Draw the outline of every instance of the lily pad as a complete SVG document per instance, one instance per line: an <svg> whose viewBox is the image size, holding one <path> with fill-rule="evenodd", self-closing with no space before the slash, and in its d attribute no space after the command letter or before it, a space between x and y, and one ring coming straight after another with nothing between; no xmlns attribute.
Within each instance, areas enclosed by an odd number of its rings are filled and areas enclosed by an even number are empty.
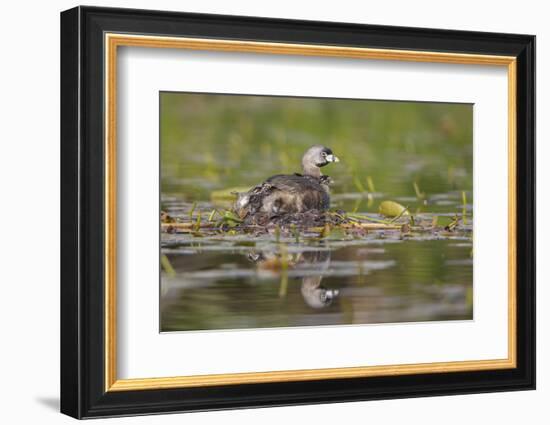
<svg viewBox="0 0 550 425"><path fill-rule="evenodd" d="M379 207L379 213L387 217L394 217L410 215L406 208L402 205L394 201L382 201Z"/></svg>

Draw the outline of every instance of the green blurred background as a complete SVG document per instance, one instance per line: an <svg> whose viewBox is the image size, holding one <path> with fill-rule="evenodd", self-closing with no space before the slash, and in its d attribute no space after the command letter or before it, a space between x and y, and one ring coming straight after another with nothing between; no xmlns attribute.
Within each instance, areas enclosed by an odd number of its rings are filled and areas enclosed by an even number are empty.
<svg viewBox="0 0 550 425"><path fill-rule="evenodd" d="M301 155L312 144L322 144L333 149L342 162L324 168L323 172L335 179L333 194L355 192L367 187L367 176L371 177L375 190L391 197L415 196L414 182L426 194L443 193L455 190L472 191L472 104L435 103L234 95L222 95L164 92L160 94L162 194L175 195L188 201L207 201L212 190L255 185L273 174L299 172Z"/></svg>

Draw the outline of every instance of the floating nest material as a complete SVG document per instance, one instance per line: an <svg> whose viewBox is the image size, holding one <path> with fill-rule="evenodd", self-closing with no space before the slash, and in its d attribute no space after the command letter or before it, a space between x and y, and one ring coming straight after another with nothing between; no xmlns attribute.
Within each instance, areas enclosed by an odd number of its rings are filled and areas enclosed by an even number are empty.
<svg viewBox="0 0 550 425"><path fill-rule="evenodd" d="M269 213L258 211L226 210L213 209L208 212L201 212L194 202L188 210L179 208L174 211L161 211L161 228L164 233L186 233L198 237L221 234L232 235L244 234L254 235L271 234L298 237L300 235L324 238L336 232L344 236L361 237L374 231L380 235L393 235L403 238L440 238L461 236L470 237L473 227L464 213L444 216L439 214L410 214L408 208L392 201L385 201L380 204L379 214L351 213L341 210L320 211L314 210L297 213Z"/></svg>
<svg viewBox="0 0 550 425"><path fill-rule="evenodd" d="M346 217L344 212L323 212L316 210L309 210L309 211L298 213L288 213L277 215L261 212L247 215L243 221L244 225L252 226L273 227L278 226L282 228L294 226L300 228L322 227L326 225L337 226L345 224L351 224L353 221Z"/></svg>

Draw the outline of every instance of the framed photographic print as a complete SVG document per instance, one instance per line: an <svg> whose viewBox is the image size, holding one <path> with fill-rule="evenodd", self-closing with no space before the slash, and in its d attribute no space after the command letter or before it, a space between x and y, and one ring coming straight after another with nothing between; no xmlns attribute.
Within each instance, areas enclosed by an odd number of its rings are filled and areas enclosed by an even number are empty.
<svg viewBox="0 0 550 425"><path fill-rule="evenodd" d="M535 269L534 36L121 9L78 7L61 13L61 189L62 193L61 370L61 412L79 418L530 389L535 387Z"/></svg>

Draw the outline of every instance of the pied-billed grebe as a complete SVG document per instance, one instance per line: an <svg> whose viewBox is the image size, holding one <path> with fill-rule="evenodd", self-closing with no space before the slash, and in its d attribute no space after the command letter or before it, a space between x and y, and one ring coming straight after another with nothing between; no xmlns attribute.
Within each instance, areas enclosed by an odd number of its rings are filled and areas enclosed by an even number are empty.
<svg viewBox="0 0 550 425"><path fill-rule="evenodd" d="M333 154L331 149L320 145L314 145L306 151L302 159L302 168L303 174L283 175L274 175L245 193L238 194L236 208L241 216L261 212L272 214L299 213L311 210L326 211L330 205L329 189L330 177L322 175L320 168L332 162L339 162L338 158Z"/></svg>

